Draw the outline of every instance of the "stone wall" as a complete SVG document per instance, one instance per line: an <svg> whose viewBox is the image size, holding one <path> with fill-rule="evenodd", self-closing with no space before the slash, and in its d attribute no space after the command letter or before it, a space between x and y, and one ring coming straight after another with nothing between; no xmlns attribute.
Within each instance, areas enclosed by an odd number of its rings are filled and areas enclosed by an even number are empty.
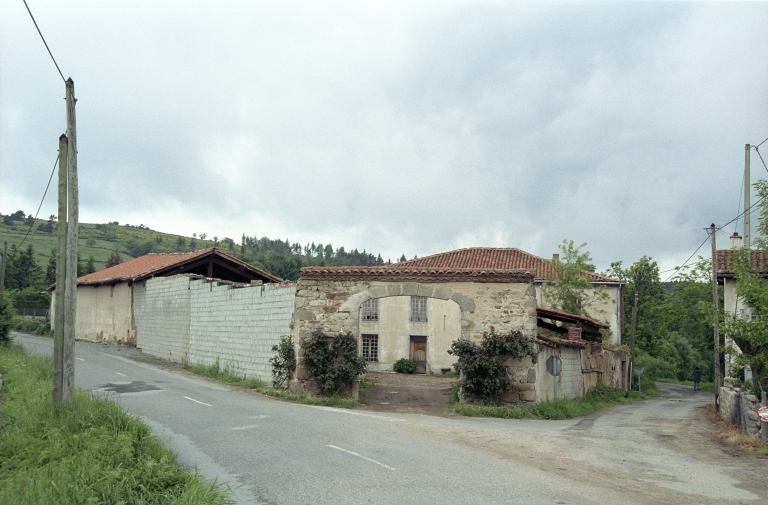
<svg viewBox="0 0 768 505"><path fill-rule="evenodd" d="M458 308L458 327L455 334L455 338L478 339L493 325L498 333L520 331L525 335L533 337L536 327L535 293L532 282L406 282L369 280L305 280L300 278L296 291L296 307L292 323L292 333L299 358L303 354L298 342L318 330L328 335L350 332L359 339L361 332L360 306L367 300L394 297L423 296L427 298L453 302ZM302 389L304 384L292 383L293 389ZM301 370L297 370L298 382L304 375ZM432 324L444 324L441 319ZM445 335L452 335L446 327Z"/></svg>
<svg viewBox="0 0 768 505"><path fill-rule="evenodd" d="M134 301L136 325L138 333L138 347L148 354L172 361L210 365L218 361L221 367L227 366L234 372L268 382L272 379L269 360L274 354L270 348L279 342L279 336L290 334L290 324L294 306L295 284L277 284L255 285L239 284L181 275L172 277L158 277L136 285Z"/></svg>
<svg viewBox="0 0 768 505"><path fill-rule="evenodd" d="M501 400L508 403L550 401L554 399L554 381L557 380L557 397L575 399L581 397L599 385L603 385L626 389L628 377L627 362L629 353L607 349L596 343L588 344L584 342L578 344L565 341L562 345L551 342L557 339L550 339L540 343L540 350L535 365L529 357L520 360L508 358L504 364L508 375L515 386L515 390L502 396ZM553 356L559 356L562 361L562 373L555 378L546 371L546 361Z"/></svg>
<svg viewBox="0 0 768 505"><path fill-rule="evenodd" d="M610 327L610 340L606 339L606 344L621 344L622 319L621 306L620 302L622 295L622 289L620 285L602 284L590 289L586 290L585 296L586 300L586 307L589 317L609 325ZM536 282L536 294L538 306L549 308L553 308L552 301L545 296L545 290L540 282Z"/></svg>
<svg viewBox="0 0 768 505"><path fill-rule="evenodd" d="M738 406L742 393L745 397L742 408L746 407L746 424L745 428L748 434L756 435L760 433L761 423L756 411L754 410L758 402L757 396L747 394L734 386L728 385L720 388L719 403L718 413L722 419L734 424L741 426L742 422L739 418L742 409Z"/></svg>

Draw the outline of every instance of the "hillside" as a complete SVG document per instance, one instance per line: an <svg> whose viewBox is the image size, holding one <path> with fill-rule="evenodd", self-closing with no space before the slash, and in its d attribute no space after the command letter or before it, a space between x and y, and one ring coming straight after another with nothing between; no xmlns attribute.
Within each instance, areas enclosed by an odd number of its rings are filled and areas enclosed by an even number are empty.
<svg viewBox="0 0 768 505"><path fill-rule="evenodd" d="M209 238L205 235L189 237L159 232L143 226L121 225L116 222L99 224L80 223L78 249L81 260L85 263L92 255L97 270L103 269L108 258L118 249L123 261L149 253L186 252L213 247L217 247L273 274L289 280L297 280L300 266L315 265L370 265L385 264L381 256L354 249L348 253L343 246L335 250L331 244L323 245L314 243L303 245L286 240L251 237L243 234L239 244L229 237L220 238L216 237ZM29 244L33 246L38 266L45 268L57 243L55 219L35 219L31 216L25 216L22 210L9 215L0 215L0 246L7 241L9 249L13 245L26 249Z"/></svg>

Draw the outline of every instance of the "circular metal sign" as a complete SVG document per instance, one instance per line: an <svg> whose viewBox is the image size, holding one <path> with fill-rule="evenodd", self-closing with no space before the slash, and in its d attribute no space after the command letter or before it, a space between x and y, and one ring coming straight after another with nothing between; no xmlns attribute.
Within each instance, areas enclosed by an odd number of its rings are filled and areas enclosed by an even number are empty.
<svg viewBox="0 0 768 505"><path fill-rule="evenodd" d="M768 406L763 406L758 409L757 412L758 415L761 420L761 421L768 422Z"/></svg>
<svg viewBox="0 0 768 505"><path fill-rule="evenodd" d="M546 369L551 375L556 376L560 374L562 370L562 359L558 356L552 356L547 359L546 364Z"/></svg>

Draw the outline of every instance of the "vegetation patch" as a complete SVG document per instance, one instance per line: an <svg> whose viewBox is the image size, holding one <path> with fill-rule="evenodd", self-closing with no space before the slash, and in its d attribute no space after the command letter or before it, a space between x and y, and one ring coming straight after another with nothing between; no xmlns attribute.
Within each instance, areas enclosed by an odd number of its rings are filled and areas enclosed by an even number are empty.
<svg viewBox="0 0 768 505"><path fill-rule="evenodd" d="M534 364L538 356L538 345L532 339L525 337L520 331L507 334L497 334L492 326L490 332L485 332L479 345L469 340L462 340L454 341L448 353L457 357L458 361L454 368L461 373L460 385L463 393L472 399L485 400L495 399L500 395L512 389L513 385L507 374L504 362L507 358L520 359L529 356Z"/></svg>
<svg viewBox="0 0 768 505"><path fill-rule="evenodd" d="M327 396L337 394L345 387L350 388L353 382L366 371L366 363L364 359L357 355L357 342L351 333L341 334L334 338L328 337L319 331L315 331L312 335L301 342L301 346L304 352L302 363L306 368L310 378L314 379L321 394Z"/></svg>
<svg viewBox="0 0 768 505"><path fill-rule="evenodd" d="M257 378L249 378L236 367L228 362L221 366L218 357L214 363L209 365L198 364L184 364L185 369L195 374L215 379L225 383L245 388L252 389L258 388L262 386L262 381Z"/></svg>
<svg viewBox="0 0 768 505"><path fill-rule="evenodd" d="M280 336L280 343L273 346L271 350L277 354L269 360L272 367L272 383L274 388L280 388L284 386L288 380L291 373L295 371L297 363L296 356L291 336Z"/></svg>
<svg viewBox="0 0 768 505"><path fill-rule="evenodd" d="M51 359L29 355L18 345L0 345L0 368L4 385L3 422L0 434L0 503L27 504L96 503L130 504L219 504L232 503L227 497L232 493L220 485L206 481L195 473L179 467L174 454L164 447L148 426L113 402L77 390L72 405L53 408L51 400Z"/></svg>
<svg viewBox="0 0 768 505"><path fill-rule="evenodd" d="M452 409L459 414L471 417L491 417L511 419L530 418L538 418L550 420L561 420L588 415L608 407L657 396L658 392L650 381L647 386L643 381L643 394L605 386L599 386L580 399L561 399L533 404L503 404L488 402L477 402L464 404L458 403L458 387L455 388L452 404Z"/></svg>
<svg viewBox="0 0 768 505"><path fill-rule="evenodd" d="M693 381L684 381L673 379L657 379L657 382L668 383L689 386L693 387ZM699 390L714 394L715 392L715 387L714 383L710 382L701 382L699 385ZM645 383L643 383L643 387L645 387Z"/></svg>
<svg viewBox="0 0 768 505"><path fill-rule="evenodd" d="M417 366L416 362L406 358L401 358L394 363L393 367L393 371L397 373L407 374L411 374L415 373Z"/></svg>

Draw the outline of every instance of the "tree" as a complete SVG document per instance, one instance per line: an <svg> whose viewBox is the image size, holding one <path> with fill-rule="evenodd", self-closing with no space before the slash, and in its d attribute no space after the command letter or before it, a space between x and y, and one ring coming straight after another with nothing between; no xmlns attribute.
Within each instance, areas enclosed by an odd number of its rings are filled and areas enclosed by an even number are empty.
<svg viewBox="0 0 768 505"><path fill-rule="evenodd" d="M108 259L105 264L105 268L109 268L117 265L123 262L119 252L119 248L116 247L113 252L113 253Z"/></svg>
<svg viewBox="0 0 768 505"><path fill-rule="evenodd" d="M562 253L560 256L547 261L553 270L551 277L543 286L543 294L552 305L554 309L574 314L579 314L593 317L597 314L589 314L595 310L588 307L595 301L607 299L607 295L603 290L593 289L592 281L586 272L592 272L595 268L593 264L589 252L581 250L588 244L584 243L576 247L573 240L563 240L559 247Z"/></svg>
<svg viewBox="0 0 768 505"><path fill-rule="evenodd" d="M44 282L48 287L56 282L56 248L53 248L47 265L45 275Z"/></svg>
<svg viewBox="0 0 768 505"><path fill-rule="evenodd" d="M18 251L14 243L8 255L8 264L6 268L6 287L12 289L24 289L28 287L37 285L43 279L41 270L36 261L35 257L34 248L30 243L25 251Z"/></svg>
<svg viewBox="0 0 768 505"><path fill-rule="evenodd" d="M95 259L93 255L90 255L86 264L85 269L85 273L87 274L94 273L96 270L95 263Z"/></svg>

